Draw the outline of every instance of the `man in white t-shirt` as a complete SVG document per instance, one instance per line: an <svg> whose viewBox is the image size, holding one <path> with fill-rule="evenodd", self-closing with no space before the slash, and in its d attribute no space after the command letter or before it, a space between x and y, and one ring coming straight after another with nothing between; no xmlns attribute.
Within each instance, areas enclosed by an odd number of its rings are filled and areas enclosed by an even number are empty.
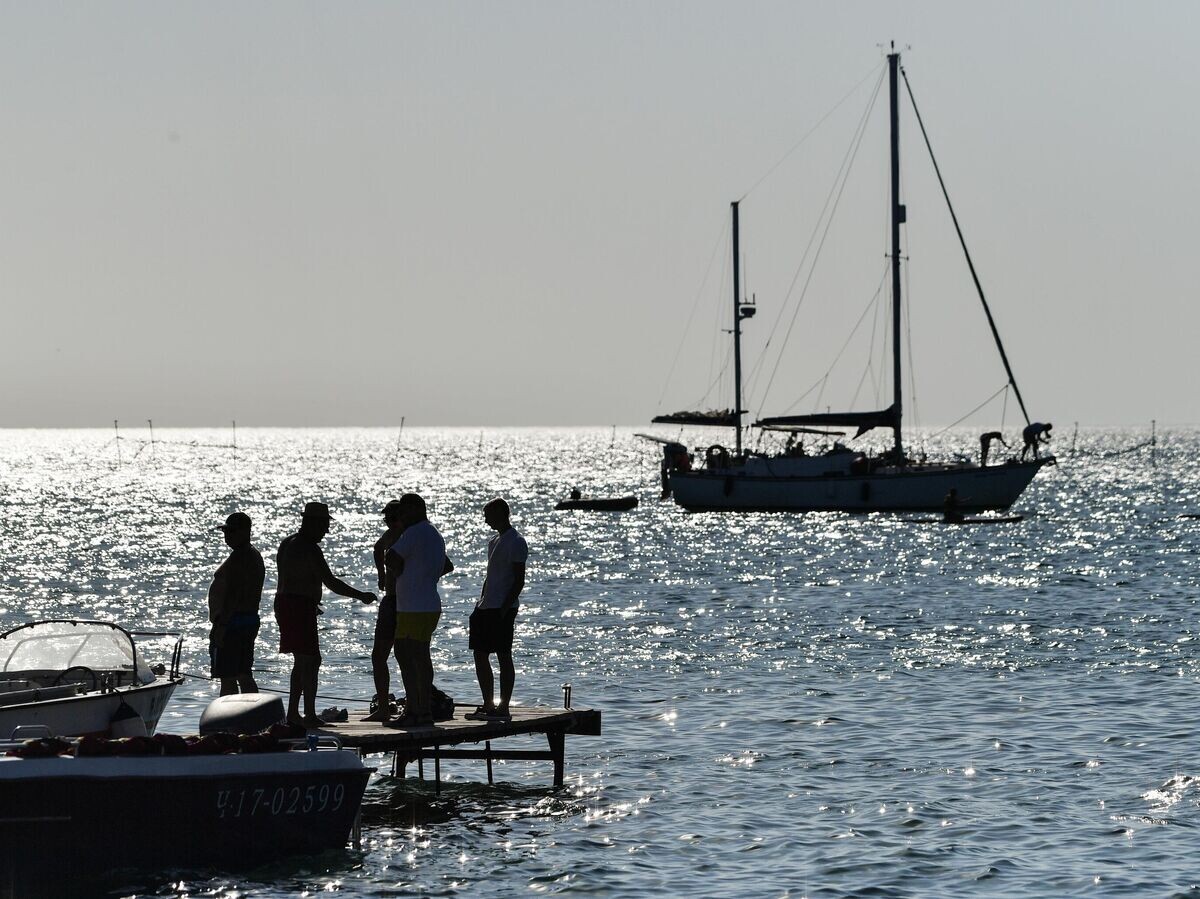
<svg viewBox="0 0 1200 899"><path fill-rule="evenodd" d="M428 520L425 501L417 494L405 494L399 501L403 532L387 553L387 563L395 570L396 636L395 651L406 692L406 712L395 724L402 726L432 726L431 699L433 673L430 652L430 642L441 614L441 603L436 581L450 569L442 536Z"/></svg>
<svg viewBox="0 0 1200 899"><path fill-rule="evenodd" d="M489 541L487 572L480 598L470 618L469 638L484 704L465 717L481 720L509 718L509 705L515 680L515 672L511 652L520 594L525 584L528 549L525 539L511 526L509 505L498 497L484 507L485 522L498 533ZM494 698L494 680L490 662L490 654L496 654L500 675L500 702L496 704Z"/></svg>

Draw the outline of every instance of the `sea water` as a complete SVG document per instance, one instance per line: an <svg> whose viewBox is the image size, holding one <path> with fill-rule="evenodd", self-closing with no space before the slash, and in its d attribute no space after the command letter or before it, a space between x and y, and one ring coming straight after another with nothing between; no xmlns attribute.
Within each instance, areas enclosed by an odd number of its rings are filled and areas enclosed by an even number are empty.
<svg viewBox="0 0 1200 899"><path fill-rule="evenodd" d="M296 527L305 500L327 501L335 516L324 550L334 572L358 588L375 589L371 551L384 501L414 489L425 496L457 569L442 581L443 617L433 646L437 683L461 702L479 701L465 627L485 570L484 502L503 495L531 549L515 649L519 704L560 705L563 683L572 683L574 704L603 710L603 736L568 736L566 786L554 789L549 762L499 762L490 788L481 762L446 762L440 795L429 780L395 778L382 755L364 801L362 848L293 859L268 857L252 869L124 872L104 887L112 895L503 895L581 893L617 896L1088 896L1200 894L1196 828L1200 823L1200 644L1196 617L1198 521L1179 517L1200 510L1200 432L1168 431L1153 451L1118 452L1147 438L1145 432L1109 430L1057 436L1061 465L1044 469L1016 505L1023 523L973 528L912 524L905 515L691 514L658 499L658 449L623 429L541 429L250 430L219 431L125 431L0 431L0 625L50 617L101 618L133 628L183 633L183 670L207 674L206 586L227 551L214 527L235 509L249 513L269 571L256 662L262 687L285 688L288 667L270 611L274 547ZM372 692L368 663L375 607L327 595L321 620L322 706L362 707ZM159 729L191 733L215 686L190 677L171 701ZM638 494L642 506L626 514L555 513L553 503L577 485L586 495ZM931 454L975 451L975 432L956 431L912 441ZM144 641L147 656L167 660L170 641ZM513 741L514 748L546 748L533 737Z"/></svg>

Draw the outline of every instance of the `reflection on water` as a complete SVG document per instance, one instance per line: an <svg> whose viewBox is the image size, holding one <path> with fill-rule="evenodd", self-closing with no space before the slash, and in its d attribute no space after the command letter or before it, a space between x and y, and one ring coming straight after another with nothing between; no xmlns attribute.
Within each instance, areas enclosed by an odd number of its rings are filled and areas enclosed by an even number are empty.
<svg viewBox="0 0 1200 899"><path fill-rule="evenodd" d="M1143 440L1143 434L1108 430L1079 435L1086 456L1041 473L1019 504L1022 524L977 529L914 527L891 515L688 515L657 501L657 450L602 430L405 430L399 451L394 430L239 430L236 452L219 432L168 432L152 447L125 443L120 467L108 433L82 431L0 433L0 624L72 614L185 633L184 670L203 674L208 663L204 592L225 548L212 528L237 507L254 518L256 543L269 559L309 498L329 502L337 522L324 543L333 568L361 588L373 583L370 551L383 501L409 489L424 493L458 567L444 582L445 614L434 646L438 684L461 702L478 701L464 625L483 575L484 501L504 494L531 546L530 583L518 624L517 699L557 705L563 682L573 683L575 703L604 709L604 736L567 738L567 787L554 791L548 762L496 763L497 786L488 788L483 762L447 760L440 794L426 781L394 779L384 756L365 800L363 849L304 859L264 859L246 872L159 872L126 877L113 894L287 896L303 892L418 895L603 892L607 895L1169 895L1195 892L1191 855L1200 814L1194 717L1200 671L1195 603L1200 522L1178 516L1200 510L1200 435L1167 434L1152 466L1147 452L1107 458L1099 454ZM331 597L322 624L325 706L368 697L373 608ZM587 493L641 495L638 511L615 515L553 513L552 503L577 484ZM191 731L214 688L198 679L182 686L161 724L165 730ZM282 689L287 671L267 620L257 650L261 685ZM975 448L978 435L964 430L927 443L929 452ZM164 642L144 647L153 659L170 651ZM512 748L545 748L531 737Z"/></svg>

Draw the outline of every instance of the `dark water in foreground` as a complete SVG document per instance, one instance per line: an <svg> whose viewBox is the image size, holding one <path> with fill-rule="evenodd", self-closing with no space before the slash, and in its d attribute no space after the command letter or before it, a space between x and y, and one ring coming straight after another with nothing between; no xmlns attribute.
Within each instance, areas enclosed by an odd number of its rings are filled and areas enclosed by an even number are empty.
<svg viewBox="0 0 1200 899"><path fill-rule="evenodd" d="M0 625L60 616L107 617L133 627L183 630L185 671L207 671L204 591L224 548L208 528L237 507L250 512L265 556L292 527L304 498L329 501L338 522L324 544L334 570L362 588L372 582L369 553L383 500L410 488L426 494L459 568L442 583L445 612L435 646L439 685L463 701L476 699L464 625L482 576L485 529L478 508L493 494L507 495L533 553L519 629L517 698L524 703L560 703L562 682L573 683L575 704L603 708L605 736L568 738L568 786L554 791L545 762L497 765L501 786L486 788L481 763L446 764L441 796L419 781L376 776L367 792L363 851L270 862L248 873L162 872L130 874L113 895L284 896L328 891L354 895L517 895L525 893L731 896L1200 895L1200 726L1200 642L1196 603L1200 522L1177 517L1200 509L1200 432L1168 433L1152 466L1147 451L1103 457L1146 436L1117 430L1079 435L1085 455L1042 473L1016 507L1028 519L1013 526L967 529L907 525L896 516L690 515L656 501L656 449L605 430L406 431L399 454L394 430L239 431L237 451L219 448L227 432L160 432L154 449L123 441L121 467L104 432L0 432ZM325 692L336 697L368 697L372 608L337 599L324 604ZM599 493L639 492L642 508L624 515L554 514L551 503L573 484ZM191 732L213 688L193 680L176 694L161 729ZM263 686L282 686L285 669L269 614L257 651ZM971 446L975 434L962 431L946 447Z"/></svg>

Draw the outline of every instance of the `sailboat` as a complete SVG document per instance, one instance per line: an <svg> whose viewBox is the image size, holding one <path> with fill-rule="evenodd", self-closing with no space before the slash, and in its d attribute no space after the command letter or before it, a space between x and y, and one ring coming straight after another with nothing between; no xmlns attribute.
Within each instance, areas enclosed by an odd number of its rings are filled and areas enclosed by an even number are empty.
<svg viewBox="0 0 1200 899"><path fill-rule="evenodd" d="M1011 507L1042 467L1055 462L1052 455L1013 459L990 465L959 459L943 461L915 460L906 454L902 433L901 225L906 221L906 206L900 202L899 121L900 54L893 49L887 56L890 104L890 232L892 368L893 400L887 409L862 412L831 412L762 418L752 425L762 430L833 436L832 428L855 428L854 439L877 427L893 430L892 447L876 455L858 451L835 441L828 451L812 456L794 448L775 454L748 451L743 445L744 417L742 390L742 323L756 312L754 301L743 302L741 290L738 201L731 204L732 226L734 404L732 409L709 412L680 412L654 417L653 423L733 428L735 438L733 450L715 443L696 459L676 442L651 437L664 445L663 489L689 511L941 511L950 495L957 511L1003 510ZM1030 420L935 159L933 163L1008 378L1027 425ZM928 147L928 139L914 101L913 108Z"/></svg>

